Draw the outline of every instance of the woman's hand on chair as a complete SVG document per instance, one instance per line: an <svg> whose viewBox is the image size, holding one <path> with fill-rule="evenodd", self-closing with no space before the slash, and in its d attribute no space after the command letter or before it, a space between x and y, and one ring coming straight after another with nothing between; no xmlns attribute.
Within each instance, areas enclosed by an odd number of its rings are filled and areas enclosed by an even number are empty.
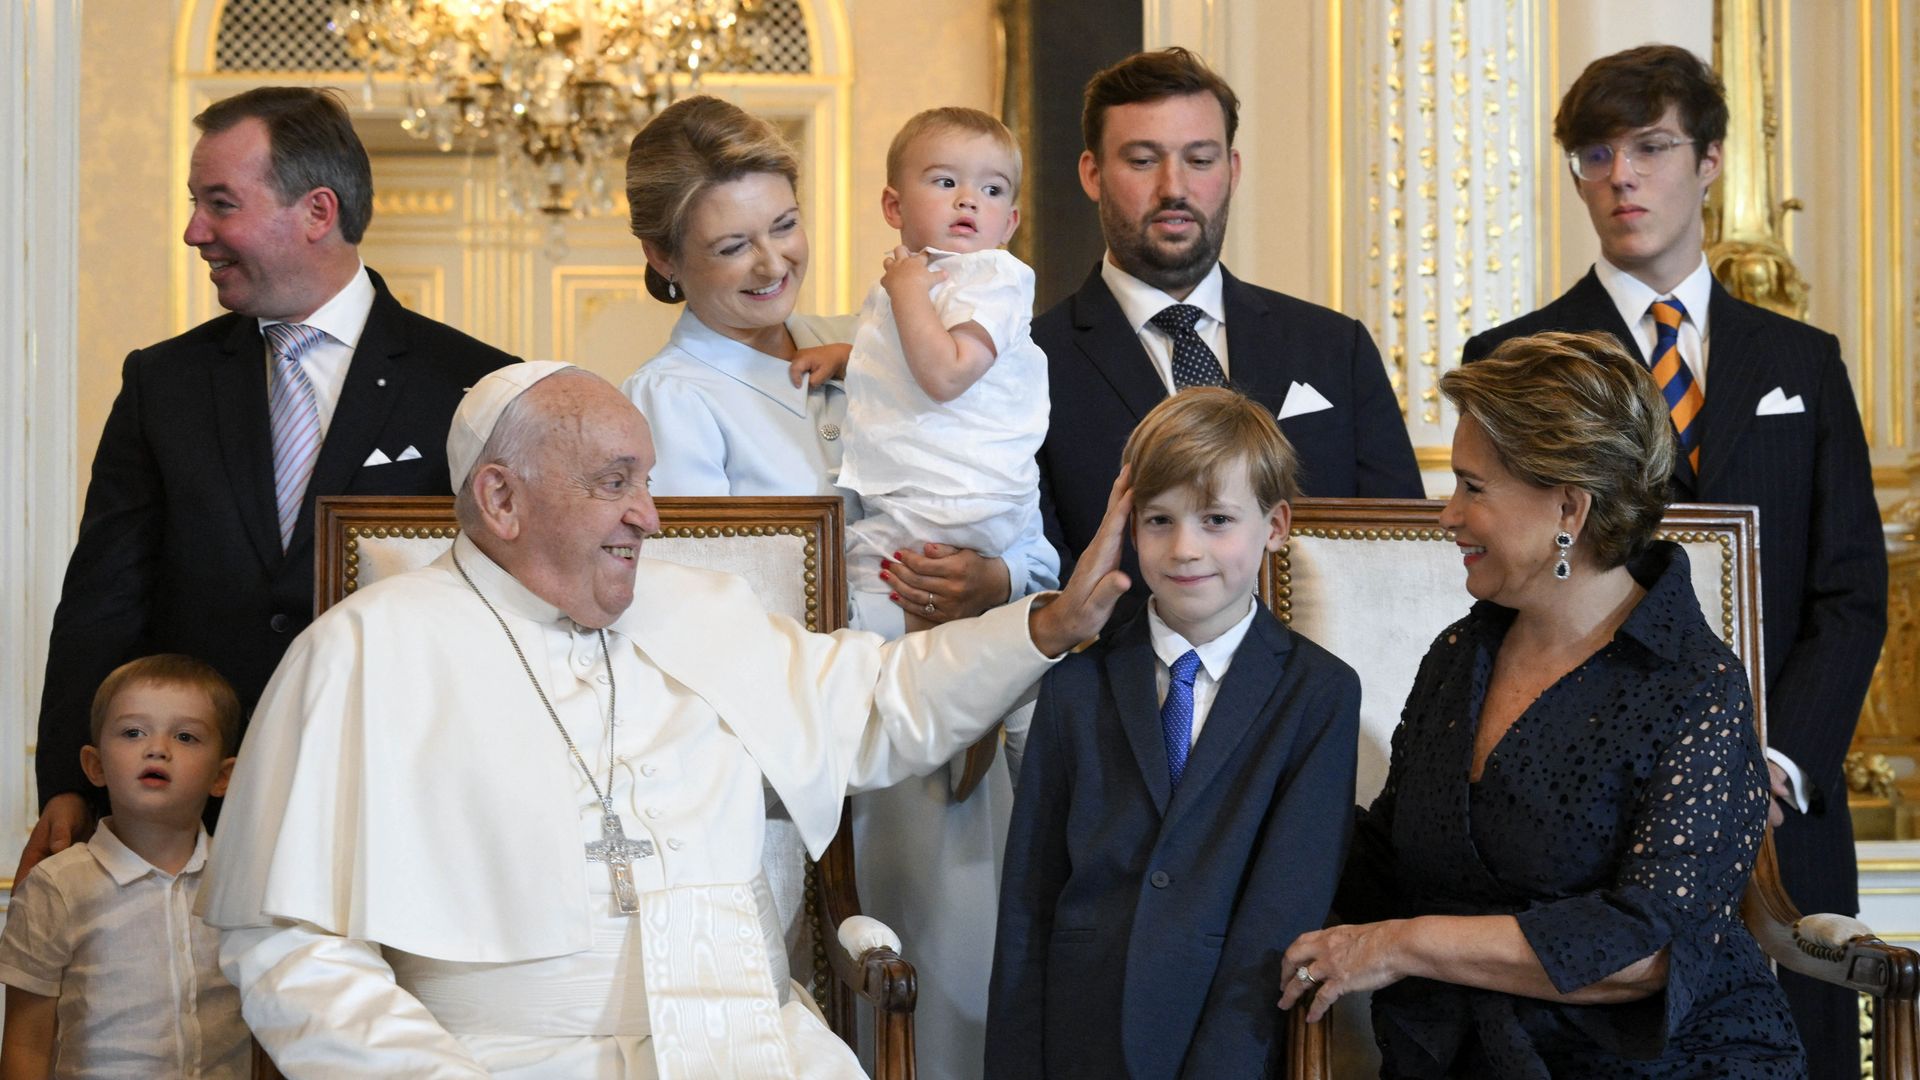
<svg viewBox="0 0 1920 1080"><path fill-rule="evenodd" d="M1283 990L1278 1005L1283 1010L1292 1008L1311 992L1312 998L1307 1016L1309 1023L1319 1021L1339 998L1351 993L1375 990L1400 980L1405 974L1395 961L1400 949L1399 935L1409 923L1396 920L1361 924L1342 924L1300 935L1287 950L1282 960Z"/></svg>

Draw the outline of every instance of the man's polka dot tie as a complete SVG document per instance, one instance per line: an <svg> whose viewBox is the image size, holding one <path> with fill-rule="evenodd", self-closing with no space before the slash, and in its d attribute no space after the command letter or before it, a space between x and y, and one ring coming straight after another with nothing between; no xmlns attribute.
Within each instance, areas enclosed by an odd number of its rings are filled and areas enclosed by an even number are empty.
<svg viewBox="0 0 1920 1080"><path fill-rule="evenodd" d="M1195 331L1195 324L1204 314L1200 308L1187 304L1174 304L1158 312L1148 321L1170 337L1173 346L1171 367L1175 391L1193 386L1221 386L1225 384L1225 375L1214 353Z"/></svg>

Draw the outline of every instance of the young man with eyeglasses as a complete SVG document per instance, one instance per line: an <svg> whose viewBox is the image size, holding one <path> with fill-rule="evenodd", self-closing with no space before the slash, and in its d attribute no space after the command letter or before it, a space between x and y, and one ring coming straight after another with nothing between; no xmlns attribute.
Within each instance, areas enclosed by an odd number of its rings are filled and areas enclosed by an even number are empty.
<svg viewBox="0 0 1920 1080"><path fill-rule="evenodd" d="M1728 112L1719 78L1705 62L1677 46L1648 45L1598 59L1581 74L1562 100L1554 130L1601 245L1601 255L1590 273L1553 303L1468 341L1463 360L1476 361L1506 339L1551 330L1608 330L1649 365L1666 394L1680 447L1670 488L1672 500L1760 506L1765 672L1752 673L1767 695L1769 755L1775 795L1775 839L1785 886L1803 911L1857 912L1856 867L1841 766L1885 635L1887 573L1866 441L1836 337L1737 299L1712 278L1703 251L1702 201L1719 173ZM1785 972L1782 976L1815 1080L1859 1076L1855 995ZM1674 971L1672 989L1683 985L1687 973Z"/></svg>

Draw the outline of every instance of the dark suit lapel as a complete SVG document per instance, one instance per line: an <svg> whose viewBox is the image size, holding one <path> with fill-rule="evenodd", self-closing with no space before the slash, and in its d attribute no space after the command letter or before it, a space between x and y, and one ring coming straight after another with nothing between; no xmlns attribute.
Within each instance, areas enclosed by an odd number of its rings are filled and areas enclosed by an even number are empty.
<svg viewBox="0 0 1920 1080"><path fill-rule="evenodd" d="M1732 450L1753 422L1760 398L1776 386L1784 385L1749 308L1729 295L1716 280L1712 287L1709 313L1710 343L1709 372L1704 403L1699 419L1701 468L1695 497L1703 497L1733 458Z"/></svg>
<svg viewBox="0 0 1920 1080"><path fill-rule="evenodd" d="M1288 340L1289 327L1277 320L1269 324L1267 302L1223 268L1222 299L1226 319L1229 384L1257 402L1283 403L1290 383L1294 378L1293 358L1302 353L1297 344ZM1269 362L1252 363L1255 356L1269 358Z"/></svg>
<svg viewBox="0 0 1920 1080"><path fill-rule="evenodd" d="M265 343L254 318L238 317L208 371L218 440L229 481L246 532L265 566L275 567L283 560L273 476L272 445L268 414Z"/></svg>
<svg viewBox="0 0 1920 1080"><path fill-rule="evenodd" d="M368 319L348 368L346 380L308 486L309 495L343 493L377 445L376 441L402 389L407 367L398 361L406 352L408 341L403 321L404 309L391 295L380 278L369 271L376 293ZM311 534L314 499L307 498L296 531L296 545L302 534ZM399 453L404 447L394 447L390 452Z"/></svg>
<svg viewBox="0 0 1920 1080"><path fill-rule="evenodd" d="M1557 321L1567 329L1582 331L1592 329L1602 330L1613 334L1630 354L1645 367L1647 360L1640 347L1636 336L1622 320L1617 306L1598 279L1596 270L1591 270L1567 292L1557 304L1564 305L1564 317Z"/></svg>
<svg viewBox="0 0 1920 1080"><path fill-rule="evenodd" d="M1204 791L1228 761L1232 760L1256 719L1263 713L1284 671L1284 656L1292 649L1291 634L1262 604L1234 656L1234 660L1219 687L1188 762L1181 784L1181 790ZM1192 798L1173 807L1168 823L1192 803Z"/></svg>
<svg viewBox="0 0 1920 1080"><path fill-rule="evenodd" d="M1169 768L1160 722L1156 678L1158 661L1152 650L1146 613L1143 609L1118 632L1116 642L1105 658L1108 680L1113 692L1122 727L1158 812L1164 817L1171 795Z"/></svg>
<svg viewBox="0 0 1920 1080"><path fill-rule="evenodd" d="M1073 315L1076 346L1092 368L1104 378L1128 407L1137 421L1168 395L1166 388L1124 314L1100 275L1097 267L1073 298Z"/></svg>

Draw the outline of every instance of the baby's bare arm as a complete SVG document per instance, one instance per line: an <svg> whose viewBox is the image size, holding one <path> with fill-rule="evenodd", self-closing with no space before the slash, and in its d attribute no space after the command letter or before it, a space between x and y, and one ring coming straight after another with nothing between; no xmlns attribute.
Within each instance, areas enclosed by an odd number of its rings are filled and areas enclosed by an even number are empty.
<svg viewBox="0 0 1920 1080"><path fill-rule="evenodd" d="M899 246L888 259L882 282L891 299L896 325L907 364L920 388L937 402L949 402L967 390L989 370L997 356L990 334L976 322L964 322L950 329L943 326L931 298L931 288L946 276L930 266L925 253L911 253Z"/></svg>
<svg viewBox="0 0 1920 1080"><path fill-rule="evenodd" d="M48 1080L52 1073L57 1025L57 998L31 993L9 985L5 994L5 1015L4 1034L0 1036L0 1080Z"/></svg>

